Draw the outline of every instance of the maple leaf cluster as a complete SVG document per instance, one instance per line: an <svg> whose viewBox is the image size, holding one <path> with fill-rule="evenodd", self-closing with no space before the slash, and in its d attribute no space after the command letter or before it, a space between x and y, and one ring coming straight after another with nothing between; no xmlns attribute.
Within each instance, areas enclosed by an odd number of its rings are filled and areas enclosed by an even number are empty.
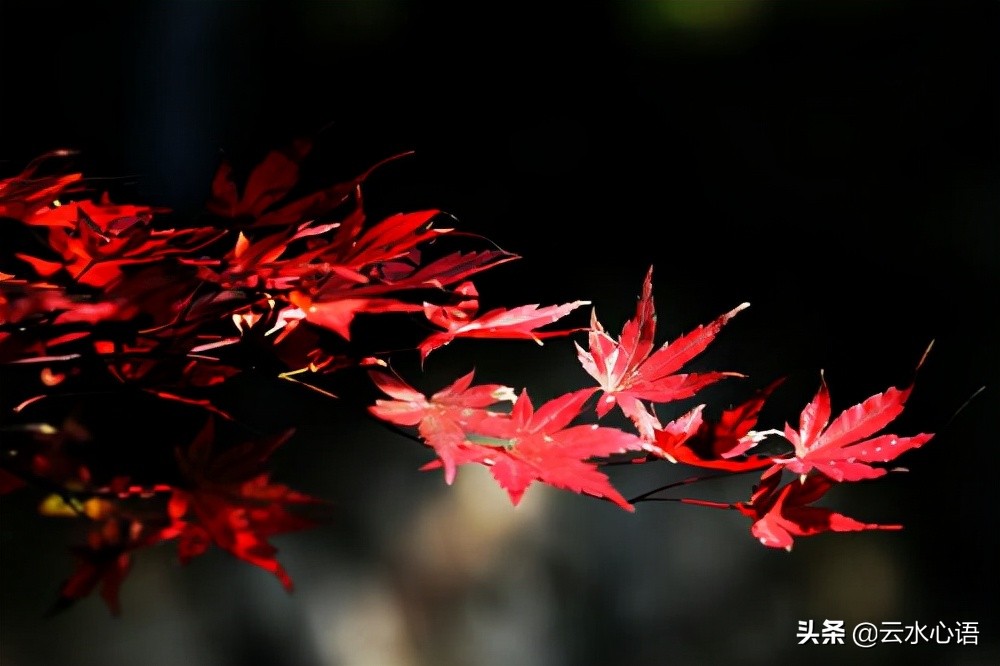
<svg viewBox="0 0 1000 666"><path fill-rule="evenodd" d="M634 318L629 320L616 340L592 315L587 348L576 346L580 366L598 385L559 396L535 410L526 391L516 396L512 388L494 385L471 386L471 374L428 398L384 371L372 371L377 386L393 400L378 400L370 411L380 418L400 426L417 426L421 437L438 455L425 469L444 467L448 484L453 481L457 464L472 463L485 464L516 505L533 480L606 499L632 512L634 502L660 499L737 510L752 519L751 533L768 547L791 549L794 537L829 531L898 529L902 526L863 523L826 508L811 506L836 483L876 478L888 472L877 466L929 441L929 433L906 438L890 434L876 435L901 413L912 388L892 388L846 410L831 422L830 395L824 380L816 397L802 411L798 432L786 424L784 431L759 429L757 421L765 402L782 381L776 380L742 404L721 412L715 420L704 417L705 403L664 424L656 415L656 406L694 397L704 388L729 377L743 377L735 372L684 372L684 367L711 344L726 324L749 304L741 305L669 343L655 346L656 321L650 269L646 276ZM763 472L749 500L729 504L686 498L656 498L657 493L713 477L694 477L643 494L629 502L617 491L599 467L614 454L631 454L630 462L643 463L657 460L732 473ZM598 421L617 407L634 426L634 433L594 423L571 425L595 394L594 416ZM768 436L783 436L792 450L756 451ZM490 408L509 399L514 406L509 412ZM781 486L783 469L799 476Z"/></svg>
<svg viewBox="0 0 1000 666"><path fill-rule="evenodd" d="M18 239L0 259L0 369L4 374L0 495L30 486L42 491L41 514L75 518L86 526L84 542L72 549L78 566L61 588L55 611L99 589L110 610L119 612L119 590L137 550L173 542L183 563L215 547L273 574L290 591L293 581L277 560L270 536L316 526L325 507L322 501L272 480L268 460L293 432L262 435L220 400L222 388L246 375L263 374L334 399L330 377L362 369L382 394L368 412L393 428L409 428L436 456L424 469L442 468L450 485L460 465L485 465L515 505L535 481L606 500L628 511L676 484L627 500L601 468L611 463L667 462L730 473L763 472L748 500L726 504L674 497L674 501L735 509L752 519L751 531L765 546L791 548L793 538L822 532L899 528L864 523L812 504L836 484L883 476L882 464L931 438L879 434L901 411L913 387L886 390L831 419L831 400L825 383L801 414L799 428L760 430L756 420L778 381L712 419L703 404L664 424L656 411L739 373L685 371L747 303L657 348L651 268L645 279L635 315L615 339L593 315L589 326L547 329L588 302L524 306L480 312L475 275L518 258L473 235L455 233L435 209L367 219L361 192L371 170L346 181L303 194L298 177L313 145L302 140L268 155L242 180L226 162L217 171L204 212L191 221L151 206L115 204L80 174L60 171L66 153L47 154L0 184L0 220L6 236ZM472 371L427 397L395 372L392 357L412 351L422 360L458 338L541 340L585 332L587 348L576 345L578 360L593 384L543 402L534 402L526 390L495 384L475 384ZM141 404L144 419L161 432L139 461L123 455L114 435L91 432L80 412L95 407L77 396L101 396L96 408ZM394 353L374 351L354 334L362 319L409 323L413 343ZM626 418L628 429L600 423L616 406ZM198 429L172 418L179 411L197 416ZM757 446L767 437L784 439L785 450Z"/></svg>

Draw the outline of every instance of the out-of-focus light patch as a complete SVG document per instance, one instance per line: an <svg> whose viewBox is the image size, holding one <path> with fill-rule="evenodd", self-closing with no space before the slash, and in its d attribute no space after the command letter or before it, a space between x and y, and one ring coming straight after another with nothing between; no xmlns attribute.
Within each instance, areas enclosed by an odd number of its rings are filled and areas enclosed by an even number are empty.
<svg viewBox="0 0 1000 666"><path fill-rule="evenodd" d="M684 46L698 50L725 50L741 44L757 30L767 4L764 0L647 0L639 2L620 3L619 7L623 13L624 22L634 36L648 40L668 39L672 36L684 38L670 40L671 46Z"/></svg>
<svg viewBox="0 0 1000 666"><path fill-rule="evenodd" d="M357 572L349 578L337 576L335 585L318 597L327 601L329 605L314 604L307 616L311 631L325 663L343 666L409 666L421 663L408 636L406 619L398 597L386 587L382 579L369 573Z"/></svg>
<svg viewBox="0 0 1000 666"><path fill-rule="evenodd" d="M428 502L414 521L409 533L403 537L407 550L421 567L425 567L457 579L475 579L486 575L518 533L537 528L548 507L549 497L537 484L533 484L517 507L512 506L506 493L499 489L495 481L485 468L466 466L460 470L450 491Z"/></svg>
<svg viewBox="0 0 1000 666"><path fill-rule="evenodd" d="M809 592L806 596L814 606L814 615L854 622L884 619L906 619L907 605L905 599L905 563L888 550L893 546L863 542L868 534L854 539L828 540L823 549L813 553L809 568L812 572L809 582Z"/></svg>
<svg viewBox="0 0 1000 666"><path fill-rule="evenodd" d="M361 565L344 561L323 563L330 575L318 584L303 585L298 598L309 607L305 615L311 643L326 664L404 666L432 663L441 666L473 663L484 666L515 663L530 666L553 663L558 634L551 618L557 617L545 569L539 563L538 543L551 498L542 487L531 487L519 506L515 508L484 467L462 466L452 487L416 503L411 518L394 534L385 560L371 559Z"/></svg>
<svg viewBox="0 0 1000 666"><path fill-rule="evenodd" d="M539 546L553 495L560 491L534 483L517 507L512 506L506 493L499 488L487 469L475 466L462 467L451 489L420 506L410 526L399 536L395 568L398 591L409 620L408 627L423 656L428 650L435 658L421 663L495 665L516 663L528 666L556 663L552 653L558 634L553 625L556 610L546 573L539 560Z"/></svg>

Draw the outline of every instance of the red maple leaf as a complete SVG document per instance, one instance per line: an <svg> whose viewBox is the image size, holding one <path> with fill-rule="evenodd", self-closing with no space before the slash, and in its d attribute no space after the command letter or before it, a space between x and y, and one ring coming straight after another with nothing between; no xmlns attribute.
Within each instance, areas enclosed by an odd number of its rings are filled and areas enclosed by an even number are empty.
<svg viewBox="0 0 1000 666"><path fill-rule="evenodd" d="M217 171L213 180L211 197L207 204L209 211L224 217L232 218L247 217L256 220L275 204L285 197L298 182L299 163L311 151L312 143L305 141L294 141L287 151L276 150L269 153L252 171L241 194L232 177L232 166L224 160Z"/></svg>
<svg viewBox="0 0 1000 666"><path fill-rule="evenodd" d="M475 313L478 308L477 294L472 284L466 283L457 292L464 298L457 306L445 309L428 304L424 306L425 314L431 322L446 329L429 335L419 346L422 359L426 359L430 353L458 338L529 339L539 343L546 338L567 335L582 330L578 328L553 331L538 331L537 329L557 321L582 305L587 305L589 301L577 301L565 304L541 307L537 304L520 306L508 310L499 307L475 318Z"/></svg>
<svg viewBox="0 0 1000 666"><path fill-rule="evenodd" d="M134 551L152 546L164 539L164 533L157 529L150 529L141 522L114 517L103 521L100 525L89 532L86 545L72 548L76 563L75 569L61 587L59 597L48 613L53 614L64 610L77 601L87 596L100 585L100 595L113 615L119 615L121 611L120 588L129 572Z"/></svg>
<svg viewBox="0 0 1000 666"><path fill-rule="evenodd" d="M932 438L933 434L921 434L911 437L902 437L892 434L870 437L884 428L901 413L912 390L912 386L901 390L894 387L873 396L843 412L827 427L831 414L830 396L826 383L823 379L818 393L802 412L797 433L786 423L785 436L794 446L794 456L790 458L775 458L773 462L783 465L792 472L803 475L814 469L836 481L853 481L876 478L888 473L886 469L870 466L874 462L888 462L908 450L919 447Z"/></svg>
<svg viewBox="0 0 1000 666"><path fill-rule="evenodd" d="M568 426L576 418L595 389L588 388L569 393L549 401L535 410L526 391L521 393L509 416L477 420L470 432L465 433L464 445L457 446L454 454L455 464L478 463L488 466L494 477L516 505L532 482L537 480L555 487L610 500L630 512L635 508L619 493L591 459L642 449L643 441L635 435L616 429L590 424ZM436 460L423 468L431 469L441 466Z"/></svg>
<svg viewBox="0 0 1000 666"><path fill-rule="evenodd" d="M233 177L232 165L224 161L217 171L212 184L211 197L207 204L208 210L212 213L232 220L240 226L259 228L275 226L282 227L317 218L350 203L358 197L360 185L372 171L388 161L381 162L359 176L347 182L335 184L297 199L287 199L298 181L301 161L312 151L312 143L304 140L293 141L287 149L271 151L251 172L241 192Z"/></svg>
<svg viewBox="0 0 1000 666"><path fill-rule="evenodd" d="M473 430L479 421L490 418L504 418L504 414L485 409L503 401L515 402L516 396L513 389L498 384L472 385L474 372L470 372L431 396L429 401L423 394L409 386L397 377L384 372L370 372L375 385L394 400L378 400L369 409L373 415L390 423L401 426L417 426L421 437L437 454L445 470L446 483L451 484L455 478L457 459L462 458L462 450L468 447L466 433Z"/></svg>
<svg viewBox="0 0 1000 666"><path fill-rule="evenodd" d="M578 357L582 366L598 383L604 394L597 407L598 416L603 417L617 404L634 423L642 436L650 441L661 424L641 401L660 403L691 397L703 388L728 376L741 376L736 373L718 372L676 374L682 367L705 349L730 319L749 305L744 303L705 326L701 326L671 343L666 343L654 352L656 318L652 294L652 267L646 276L635 317L626 323L618 340L612 339L593 315L588 351L577 345Z"/></svg>
<svg viewBox="0 0 1000 666"><path fill-rule="evenodd" d="M369 410L379 418L399 426L417 426L424 442L435 450L439 459L424 466L424 470L444 467L447 484L453 482L457 465L472 463L486 464L516 506L529 485L536 480L557 487L608 499L629 510L631 506L610 484L608 479L590 459L640 449L644 443L634 435L617 429L590 425L568 426L579 414L584 404L596 389L590 388L566 394L544 404L536 412L526 391L518 397L510 414L488 410L496 403L514 398L512 388L494 384L471 386L473 373L467 374L429 399L394 376L374 371L371 375L379 388L394 400L377 400Z"/></svg>
<svg viewBox="0 0 1000 666"><path fill-rule="evenodd" d="M795 480L778 489L781 479L781 473L765 473L760 486L755 489L749 502L736 504L735 508L753 520L751 533L765 546L790 550L795 536L809 536L828 531L841 532L869 530L902 530L902 525L887 525L864 523L829 509L807 505L819 499L833 486L834 482L821 475L811 475L803 481Z"/></svg>
<svg viewBox="0 0 1000 666"><path fill-rule="evenodd" d="M701 467L739 472L762 468L774 464L769 455L752 455L742 459L738 458L756 445L761 439L761 433L754 431L758 416L768 396L780 384L780 380L773 383L748 401L723 412L717 421L705 421L702 416L703 404L655 431L655 447L649 449L653 454L675 462Z"/></svg>
<svg viewBox="0 0 1000 666"><path fill-rule="evenodd" d="M186 489L175 488L168 504L168 515L172 522L168 530L169 538L177 538L179 557L183 563L204 553L212 543L239 558L274 574L286 589L292 590L292 580L276 558L277 549L268 542L268 537L275 534L312 527L316 522L291 511L291 507L318 504L318 500L270 481L268 474L262 471L267 457L290 436L291 432L269 439L248 442L220 453L214 450L214 422L210 419L186 451L178 451L178 463L192 486Z"/></svg>

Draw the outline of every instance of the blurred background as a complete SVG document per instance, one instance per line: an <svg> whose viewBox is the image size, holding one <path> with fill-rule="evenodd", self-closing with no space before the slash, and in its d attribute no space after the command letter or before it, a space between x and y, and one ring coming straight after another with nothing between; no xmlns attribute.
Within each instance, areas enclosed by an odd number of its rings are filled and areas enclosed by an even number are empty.
<svg viewBox="0 0 1000 666"><path fill-rule="evenodd" d="M34 156L56 148L79 149L78 166L109 181L128 200L197 212L222 154L245 167L298 135L318 138L311 174L319 183L354 175L384 157L412 149L416 155L378 170L364 190L372 215L434 207L455 215L459 225L525 257L480 279L485 306L590 299L613 333L630 316L646 268L653 264L661 337L664 342L748 300L753 306L730 324L697 367L746 372L750 383L715 388L706 398L724 405L784 374L789 378L763 413L766 428L794 422L825 370L837 412L908 378L930 339L937 340L895 433L937 432L934 441L898 461L911 472L830 492L828 504L864 521L905 523L905 531L828 535L798 540L792 554L764 549L749 534L746 518L696 507L646 503L633 516L596 500L534 485L514 510L484 469L463 469L450 489L437 472L419 473L430 452L311 395L255 396L263 422L297 420L300 432L277 457L277 479L336 503L331 525L274 539L298 589L289 597L268 574L215 552L181 568L171 547L141 553L122 592L124 616L114 620L95 597L54 618L41 618L71 566L66 524L34 516L38 497L21 492L0 502L0 665L174 665L574 666L732 663L999 664L997 586L997 331L1000 189L1000 4L993 2L674 0L590 3L552 12L527 2L445 9L403 0L315 2L0 3L0 171L15 174ZM540 401L587 384L569 341L455 344L431 357L419 386L432 390L476 365L480 379L527 387ZM979 645L797 646L799 620L861 622L979 622ZM665 464L610 470L616 485L629 497L686 474ZM745 477L684 493L711 499L744 499L754 479Z"/></svg>

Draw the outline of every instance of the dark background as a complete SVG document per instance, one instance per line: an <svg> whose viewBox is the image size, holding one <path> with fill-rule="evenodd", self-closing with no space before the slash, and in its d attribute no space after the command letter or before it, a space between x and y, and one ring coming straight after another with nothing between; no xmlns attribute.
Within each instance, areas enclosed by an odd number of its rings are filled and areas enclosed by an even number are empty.
<svg viewBox="0 0 1000 666"><path fill-rule="evenodd" d="M278 459L281 480L338 502L334 525L277 540L299 590L288 598L266 574L217 554L179 569L170 548L142 554L123 592L124 618L113 620L94 598L53 619L40 618L70 566L65 525L33 518L35 497L5 497L0 510L0 664L525 664L880 663L983 664L998 663L996 437L989 425L997 412L998 213L1000 209L1000 4L995 2L759 1L592 3L549 12L526 2L443 9L397 0L359 2L0 3L0 171L11 175L39 153L65 146L82 151L76 162L127 199L196 212L222 152L244 167L295 136L318 137L311 173L320 183L353 175L388 155L414 149L416 155L377 171L365 189L373 215L432 207L454 213L460 226L525 257L479 281L487 305L590 299L612 332L629 316L646 267L653 264L662 341L746 301L752 302L706 356L703 366L743 371L754 386L790 376L763 416L770 428L795 419L825 370L837 411L908 378L929 340L937 340L895 433L938 432L934 441L898 461L911 472L831 492L831 504L864 520L906 523L906 531L827 535L798 541L792 554L768 551L752 541L744 518L693 507L642 505L633 517L595 500L534 487L513 511L483 470L462 470L455 488L416 470L428 453L307 396L251 398L304 422L298 437ZM586 384L567 342L554 341L541 350L529 344L456 344L431 358L424 386L432 388L477 364L483 379L525 386L544 399ZM805 619L913 623L979 621L980 646L797 647L796 622ZM612 471L626 496L654 487L677 473L658 467ZM733 499L748 492L747 478L690 495ZM716 400L740 399L739 389L719 388ZM954 416L982 385L986 390Z"/></svg>

